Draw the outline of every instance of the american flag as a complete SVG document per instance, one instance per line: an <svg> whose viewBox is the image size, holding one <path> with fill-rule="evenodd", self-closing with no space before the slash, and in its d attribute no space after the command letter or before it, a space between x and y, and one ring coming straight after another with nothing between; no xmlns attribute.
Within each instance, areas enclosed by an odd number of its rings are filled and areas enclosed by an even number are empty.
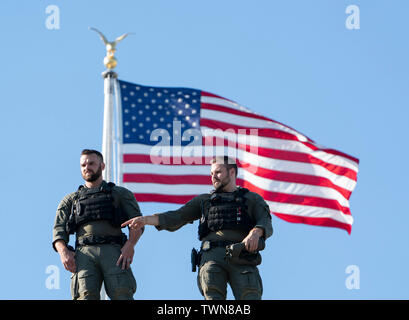
<svg viewBox="0 0 409 320"><path fill-rule="evenodd" d="M349 199L356 185L359 160L347 154L320 146L304 135L285 125L254 112L232 101L205 91L186 88L149 87L118 80L120 108L120 127L119 159L120 183L133 192L138 202L158 202L183 204L199 194L206 193L212 190L209 162L214 155L228 155L236 160L239 167L237 184L257 193L265 199L274 215L289 222L341 228L350 233L353 220L349 206Z"/></svg>

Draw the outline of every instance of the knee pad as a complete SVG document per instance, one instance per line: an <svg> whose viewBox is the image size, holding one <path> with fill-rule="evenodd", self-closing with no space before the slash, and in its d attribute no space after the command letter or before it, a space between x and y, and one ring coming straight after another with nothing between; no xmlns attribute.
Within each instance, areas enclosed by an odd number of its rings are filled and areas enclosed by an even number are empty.
<svg viewBox="0 0 409 320"><path fill-rule="evenodd" d="M198 278L198 284L200 292L204 296L206 300L225 300L227 292L227 279L223 271L217 264L213 263L206 263L199 269Z"/></svg>

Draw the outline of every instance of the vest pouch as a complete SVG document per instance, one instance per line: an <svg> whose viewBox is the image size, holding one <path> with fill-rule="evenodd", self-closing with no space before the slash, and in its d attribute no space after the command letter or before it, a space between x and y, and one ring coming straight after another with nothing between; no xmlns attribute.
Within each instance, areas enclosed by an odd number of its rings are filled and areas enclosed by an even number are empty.
<svg viewBox="0 0 409 320"><path fill-rule="evenodd" d="M211 196L209 201L202 202L202 217L200 221L198 233L199 233L199 240L201 240L211 232L216 232L223 229L242 230L248 233L255 224L248 211L245 195L249 190L244 188L239 188L236 191L228 193L213 193Z"/></svg>
<svg viewBox="0 0 409 320"><path fill-rule="evenodd" d="M114 220L116 217L116 209L113 203L113 199L111 194L106 192L98 191L100 192L83 191L78 200L74 203L75 209L75 219L76 227L81 225L90 221L103 220L107 220L114 224ZM119 225L115 223L117 228L120 224Z"/></svg>
<svg viewBox="0 0 409 320"><path fill-rule="evenodd" d="M76 215L81 216L83 212L82 207L80 202L76 202L75 205L75 209L76 207L75 211Z"/></svg>

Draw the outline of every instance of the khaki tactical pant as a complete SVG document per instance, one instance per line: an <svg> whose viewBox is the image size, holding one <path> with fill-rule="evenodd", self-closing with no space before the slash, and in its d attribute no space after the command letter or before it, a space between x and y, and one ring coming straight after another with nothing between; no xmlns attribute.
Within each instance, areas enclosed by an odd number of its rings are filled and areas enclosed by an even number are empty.
<svg viewBox="0 0 409 320"><path fill-rule="evenodd" d="M197 279L199 290L206 300L225 300L227 292L227 283L230 284L233 294L236 300L260 300L262 295L262 282L257 266L247 266L231 264L227 263L224 259L225 253L225 247L217 247L202 253L201 262Z"/></svg>
<svg viewBox="0 0 409 320"><path fill-rule="evenodd" d="M77 272L72 274L71 279L71 294L73 300L99 300L103 281L106 292L110 299L115 300L132 300L136 289L136 282L130 268L123 270L116 263L121 253L121 246L114 244L102 244L100 245L91 245L81 246L76 250L75 257Z"/></svg>

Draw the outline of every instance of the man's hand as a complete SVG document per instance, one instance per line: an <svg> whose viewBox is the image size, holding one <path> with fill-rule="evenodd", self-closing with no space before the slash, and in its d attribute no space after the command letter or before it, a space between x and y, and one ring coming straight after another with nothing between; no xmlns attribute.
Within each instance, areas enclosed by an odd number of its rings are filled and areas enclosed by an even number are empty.
<svg viewBox="0 0 409 320"><path fill-rule="evenodd" d="M132 219L128 220L120 225L123 227L127 226L131 229L137 230L142 228L146 224L143 216L139 216Z"/></svg>
<svg viewBox="0 0 409 320"><path fill-rule="evenodd" d="M260 228L253 228L246 237L247 238L244 238L242 242L245 244L245 247L247 251L252 252L256 251L258 247L259 238L262 236L263 236L264 231Z"/></svg>
<svg viewBox="0 0 409 320"><path fill-rule="evenodd" d="M129 220L121 224L121 227L129 226L128 227L133 230L138 230L142 229L145 225L149 225L158 226L159 224L159 220L157 215L149 215L147 216L139 216Z"/></svg>
<svg viewBox="0 0 409 320"><path fill-rule="evenodd" d="M75 257L75 253L69 250L66 245L64 241L58 241L55 246L60 256L61 261L65 269L70 272L75 273L76 271Z"/></svg>
<svg viewBox="0 0 409 320"><path fill-rule="evenodd" d="M133 244L128 240L121 249L121 254L118 260L117 261L116 265L119 266L121 265L121 267L124 271L124 269L128 269L133 260L134 252L134 244Z"/></svg>

